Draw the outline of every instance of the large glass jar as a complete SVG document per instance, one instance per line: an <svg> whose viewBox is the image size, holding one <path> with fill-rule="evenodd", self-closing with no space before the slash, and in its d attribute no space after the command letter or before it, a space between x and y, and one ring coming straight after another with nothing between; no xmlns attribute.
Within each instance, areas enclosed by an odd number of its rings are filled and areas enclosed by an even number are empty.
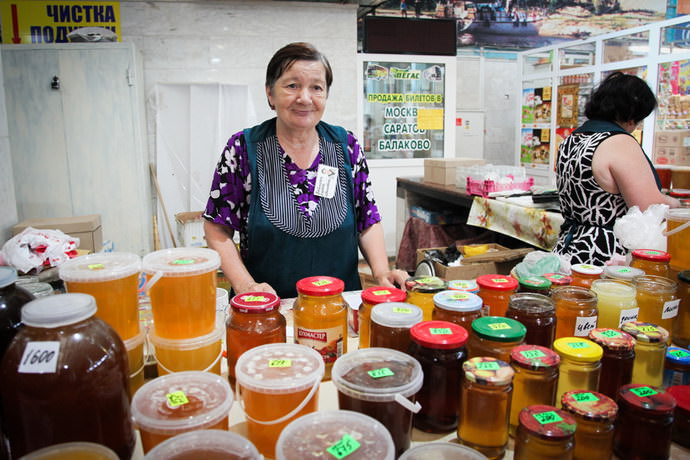
<svg viewBox="0 0 690 460"><path fill-rule="evenodd" d="M690 347L690 270L679 272L678 277L678 295L681 301L679 307L679 312L673 327L673 343L686 348Z"/></svg>
<svg viewBox="0 0 690 460"><path fill-rule="evenodd" d="M458 438L461 443L477 450L492 459L503 459L508 441L508 433L512 388L512 381L514 372L508 363L491 357L479 357L469 359L463 364L464 378L461 391L460 420L458 427Z"/></svg>
<svg viewBox="0 0 690 460"><path fill-rule="evenodd" d="M690 447L690 385L684 385L680 386L673 386L668 388L667 392L675 398L677 403L674 416L673 433L673 441L686 447Z"/></svg>
<svg viewBox="0 0 690 460"><path fill-rule="evenodd" d="M598 391L611 398L616 398L618 388L624 385L631 383L635 356L634 350L635 342L634 338L625 332L616 329L604 328L597 328L590 332L589 339L601 346L603 350L603 356L601 360L602 367L598 387Z"/></svg>
<svg viewBox="0 0 690 460"><path fill-rule="evenodd" d="M546 278L542 276L527 276L529 277L520 278L518 292L523 293L531 293L544 295L549 296L552 282Z"/></svg>
<svg viewBox="0 0 690 460"><path fill-rule="evenodd" d="M669 277L670 273L670 265L671 257L669 253L657 250L642 249L632 250L632 260L629 266L643 270L648 275L656 275L664 277Z"/></svg>
<svg viewBox="0 0 690 460"><path fill-rule="evenodd" d="M526 327L525 343L534 345L538 345L550 348L554 339L556 326L555 306L553 301L550 297L541 294L523 293L511 295L508 309L505 316L517 320Z"/></svg>
<svg viewBox="0 0 690 460"><path fill-rule="evenodd" d="M577 389L582 390L593 391L597 391L601 368L601 360L603 353L602 347L587 339L575 337L566 337L558 339L554 342L554 349L559 355L561 359L559 380L558 383L556 400L560 401L563 394L569 391Z"/></svg>
<svg viewBox="0 0 690 460"><path fill-rule="evenodd" d="M550 405L532 405L522 409L519 414L519 425L516 433L514 460L569 460L573 458L574 446L574 435L576 431L576 423L573 417L566 412Z"/></svg>
<svg viewBox="0 0 690 460"><path fill-rule="evenodd" d="M667 348L667 350L664 367L663 387L666 388L677 385L690 385L690 351L676 346Z"/></svg>
<svg viewBox="0 0 690 460"><path fill-rule="evenodd" d="M604 272L601 278L604 279L616 279L618 280L632 282L632 279L637 276L643 275L646 273L640 269L628 266L616 265L608 265L604 267Z"/></svg>
<svg viewBox="0 0 690 460"><path fill-rule="evenodd" d="M464 346L468 337L467 331L462 327L456 324L444 321L427 321L416 324L410 331L412 342L409 352L421 365L424 377L423 385L417 394L417 400L423 408L414 415L414 426L423 431L440 433L452 431L457 428L460 402L458 390L462 381L462 365L467 358Z"/></svg>
<svg viewBox="0 0 690 460"><path fill-rule="evenodd" d="M557 320L555 338L570 337L574 336L579 337L586 337L591 330L597 327L598 310L597 305L597 295L589 289L581 287L571 286L559 288L552 290L552 297L555 303L556 315Z"/></svg>
<svg viewBox="0 0 690 460"><path fill-rule="evenodd" d="M672 428L676 403L674 398L659 387L636 384L631 384L619 388L617 402L619 407L619 411L614 438L614 453L622 460L665 460L669 458L672 439Z"/></svg>
<svg viewBox="0 0 690 460"><path fill-rule="evenodd" d="M479 287L479 295L482 299L485 306L488 310L487 315L496 316L504 316L508 308L510 296L515 293L518 286L518 282L514 277L495 274L480 275L476 280Z"/></svg>
<svg viewBox="0 0 690 460"><path fill-rule="evenodd" d="M600 278L603 273L603 267L596 266L588 264L575 264L571 266L571 273L572 279L570 285L572 286L585 288L589 289L593 281Z"/></svg>
<svg viewBox="0 0 690 460"><path fill-rule="evenodd" d="M601 393L578 390L573 390L564 394L561 399L562 409L574 416L577 426L577 430L575 434L575 441L574 460L611 460L613 450L614 424L618 410L615 400Z"/></svg>
<svg viewBox="0 0 690 460"><path fill-rule="evenodd" d="M597 327L617 329L625 322L637 320L639 310L636 299L636 287L631 283L624 281L609 279L599 279L592 282L591 290L597 294L598 304L597 302L598 314Z"/></svg>
<svg viewBox="0 0 690 460"><path fill-rule="evenodd" d="M359 339L359 349L370 346L370 318L373 307L381 303L390 302L405 302L407 294L402 290L395 288L379 286L375 286L363 290L361 295L362 301L357 314Z"/></svg>
<svg viewBox="0 0 690 460"><path fill-rule="evenodd" d="M371 313L371 320L370 343L371 347L379 347L388 348L408 353L411 342L410 328L422 321L423 313L421 309L415 305L398 302L391 302L389 303L382 303L374 306Z"/></svg>
<svg viewBox="0 0 690 460"><path fill-rule="evenodd" d="M476 294L454 290L446 290L435 294L433 299L434 303L434 309L432 315L432 320L448 321L460 325L469 331L473 321L482 316L482 299Z"/></svg>
<svg viewBox="0 0 690 460"><path fill-rule="evenodd" d="M526 331L526 327L514 319L503 317L491 316L487 316L476 319L472 324L472 329L467 345L469 357L492 357L506 362L510 362L510 353L513 347L523 344Z"/></svg>
<svg viewBox="0 0 690 460"><path fill-rule="evenodd" d="M240 355L251 348L270 343L286 343L286 318L279 312L280 298L276 295L271 293L257 292L248 292L235 296L230 300L231 308L226 323L226 340L228 371L228 377L233 388L235 384L235 365Z"/></svg>
<svg viewBox="0 0 690 460"><path fill-rule="evenodd" d="M424 313L423 321L428 321L432 319L432 314L434 307L433 299L434 295L448 288L446 281L438 277L419 276L410 278L405 282L405 286L407 293L407 302L416 305L421 308Z"/></svg>
<svg viewBox="0 0 690 460"><path fill-rule="evenodd" d="M298 297L293 307L294 325L294 336L295 342L309 347L320 353L325 363L324 381L330 379L330 374L334 361L347 352L347 305L342 296L344 288L344 282L336 278L325 276L315 276L302 279L296 283Z"/></svg>
<svg viewBox="0 0 690 460"><path fill-rule="evenodd" d="M518 416L523 408L536 404L553 405L555 401L559 371L560 358L558 354L548 348L537 345L521 345L512 349L510 363L515 373L513 384L513 394L510 415L510 433L514 434L518 424Z"/></svg>
<svg viewBox="0 0 690 460"><path fill-rule="evenodd" d="M636 297L639 311L637 320L651 323L664 328L668 331L672 331L674 322L678 314L680 301L676 294L677 287L677 283L669 278L652 275L645 275L632 279L638 292ZM670 335L667 341L670 341Z"/></svg>
<svg viewBox="0 0 690 460"><path fill-rule="evenodd" d="M663 374L664 364L667 346L668 334L666 330L651 323L637 321L625 323L622 327L622 330L630 335L636 340L635 349L635 359L633 367L632 383L661 386L663 382Z"/></svg>
<svg viewBox="0 0 690 460"><path fill-rule="evenodd" d="M23 305L34 299L34 296L22 287L16 285L17 273L14 268L4 266L0 266L0 361L10 343L21 327L21 310Z"/></svg>

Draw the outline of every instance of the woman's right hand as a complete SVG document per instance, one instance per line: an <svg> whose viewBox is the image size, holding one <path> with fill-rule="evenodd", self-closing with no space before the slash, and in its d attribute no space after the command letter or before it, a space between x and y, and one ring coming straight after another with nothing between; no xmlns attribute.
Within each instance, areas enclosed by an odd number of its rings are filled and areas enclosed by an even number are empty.
<svg viewBox="0 0 690 460"><path fill-rule="evenodd" d="M269 293L276 294L276 291L267 283L258 283L253 281L236 287L234 285L233 288L236 294L242 294L246 292L265 292Z"/></svg>

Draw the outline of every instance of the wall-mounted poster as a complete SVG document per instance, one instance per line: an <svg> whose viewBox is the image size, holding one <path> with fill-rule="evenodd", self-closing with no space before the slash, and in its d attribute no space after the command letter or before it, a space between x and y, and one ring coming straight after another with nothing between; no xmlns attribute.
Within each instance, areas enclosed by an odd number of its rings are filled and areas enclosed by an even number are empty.
<svg viewBox="0 0 690 460"><path fill-rule="evenodd" d="M533 164L540 164L548 165L549 161L550 147L550 129L521 129L521 163Z"/></svg>
<svg viewBox="0 0 690 460"><path fill-rule="evenodd" d="M563 85L558 87L558 99L559 101L557 109L557 126L562 127L569 127L577 125L578 121L579 109L578 105L579 85Z"/></svg>
<svg viewBox="0 0 690 460"><path fill-rule="evenodd" d="M551 119L551 112L552 90L550 86L549 87L537 88L534 89L534 123L550 123Z"/></svg>
<svg viewBox="0 0 690 460"><path fill-rule="evenodd" d="M522 103L522 117L521 121L523 124L534 123L534 88L523 88Z"/></svg>

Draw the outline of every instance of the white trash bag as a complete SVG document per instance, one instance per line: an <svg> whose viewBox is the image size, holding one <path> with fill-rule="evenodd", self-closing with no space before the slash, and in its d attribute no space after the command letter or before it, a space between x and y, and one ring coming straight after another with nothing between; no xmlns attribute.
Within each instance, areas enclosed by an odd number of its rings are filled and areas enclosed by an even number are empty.
<svg viewBox="0 0 690 460"><path fill-rule="evenodd" d="M655 204L648 207L646 211L642 212L638 206L631 207L626 215L616 220L614 227L614 233L616 237L624 247L630 251L638 249L648 249L666 251L667 245L667 240L664 233L665 229L665 215L670 206L663 204Z"/></svg>

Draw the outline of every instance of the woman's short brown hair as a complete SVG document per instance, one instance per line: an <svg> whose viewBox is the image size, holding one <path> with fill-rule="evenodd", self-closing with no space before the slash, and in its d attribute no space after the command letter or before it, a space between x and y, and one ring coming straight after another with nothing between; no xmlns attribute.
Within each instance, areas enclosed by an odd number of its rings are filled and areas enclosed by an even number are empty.
<svg viewBox="0 0 690 460"><path fill-rule="evenodd" d="M291 67L294 62L300 60L321 62L325 68L325 72L327 88L329 91L333 79L332 70L326 57L321 53L310 43L302 42L295 42L287 45L277 51L271 59L267 67L265 84L267 88L272 89L277 81L283 74L287 70Z"/></svg>

